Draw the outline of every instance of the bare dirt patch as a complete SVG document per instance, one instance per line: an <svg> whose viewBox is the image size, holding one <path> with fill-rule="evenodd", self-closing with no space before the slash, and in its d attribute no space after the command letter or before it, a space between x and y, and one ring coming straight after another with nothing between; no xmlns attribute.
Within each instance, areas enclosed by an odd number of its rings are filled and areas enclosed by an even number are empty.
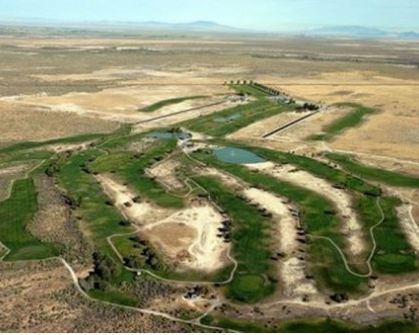
<svg viewBox="0 0 419 335"><path fill-rule="evenodd" d="M302 96L315 101L322 101L328 104L339 102L349 101L363 104L370 107L377 107L382 113L369 116L368 121L355 128L349 130L335 140L330 146L335 149L395 157L411 160L419 161L419 103L417 97L417 85L419 81L398 79L372 72L362 71L325 73L309 78L298 78L292 79L296 85L288 85L283 88L292 95ZM354 91L352 95L342 94L329 95L331 91L346 91L349 90Z"/></svg>
<svg viewBox="0 0 419 335"><path fill-rule="evenodd" d="M413 213L413 204L403 205L398 207L397 212L401 227L406 235L411 245L415 250L419 252L419 227Z"/></svg>
<svg viewBox="0 0 419 335"><path fill-rule="evenodd" d="M209 204L203 203L180 211L157 223L142 230L142 233L154 244L160 245L164 254L171 258L174 263L178 263L182 267L207 272L213 272L225 266L228 261L226 258L229 246L224 242L222 237L218 237L219 233L218 228L222 227L223 217L214 207ZM170 233L174 235L167 235Z"/></svg>
<svg viewBox="0 0 419 335"><path fill-rule="evenodd" d="M87 117L83 117L68 113L57 113L30 107L18 105L14 103L4 102L0 101L0 142L27 141L32 141L45 140L53 138L60 138L89 133L105 133L110 132L116 129L117 123L99 120Z"/></svg>
<svg viewBox="0 0 419 335"><path fill-rule="evenodd" d="M6 200L9 196L13 181L23 177L26 172L31 168L31 164L19 164L21 165L16 165L4 167L0 167L0 201Z"/></svg>
<svg viewBox="0 0 419 335"><path fill-rule="evenodd" d="M138 225L146 225L153 224L163 217L167 217L171 212L165 209L162 209L155 206L147 200L139 199L137 195L128 188L128 187L106 175L99 175L95 177L101 185L104 191L113 202L120 212L130 220Z"/></svg>
<svg viewBox="0 0 419 335"><path fill-rule="evenodd" d="M176 175L177 171L181 166L180 162L172 159L167 159L162 162L153 166L152 168L147 170L148 173L156 178L158 178L159 182L163 184L171 190L180 190L184 188L184 184L178 179Z"/></svg>
<svg viewBox="0 0 419 335"><path fill-rule="evenodd" d="M177 331L181 332L190 329L174 322L170 322L160 318L148 316L138 312L105 306L102 304L88 301L77 292L68 272L60 261L51 261L47 262L15 263L0 263L0 270L2 274L0 278L0 300L2 307L0 311L0 331L7 332L130 332Z"/></svg>

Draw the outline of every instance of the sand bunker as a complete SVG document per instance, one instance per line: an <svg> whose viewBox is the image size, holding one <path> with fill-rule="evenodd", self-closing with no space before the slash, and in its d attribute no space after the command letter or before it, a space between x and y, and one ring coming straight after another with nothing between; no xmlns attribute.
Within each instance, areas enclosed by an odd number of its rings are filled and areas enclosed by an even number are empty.
<svg viewBox="0 0 419 335"><path fill-rule="evenodd" d="M277 165L271 162L257 164L247 164L249 168L266 173L274 177L308 189L318 193L328 198L335 205L338 212L344 221L344 223L341 228L343 233L348 240L348 246L350 253L354 256L360 256L365 250L362 227L358 220L355 212L352 208L352 199L345 191L335 188L324 180L301 170L297 170L293 165Z"/></svg>
<svg viewBox="0 0 419 335"><path fill-rule="evenodd" d="M414 218L412 213L413 209L413 205L402 205L397 208L397 212L400 223L402 228L405 233L408 240L413 248L417 251L419 251L419 228Z"/></svg>
<svg viewBox="0 0 419 335"><path fill-rule="evenodd" d="M172 159L167 159L147 170L147 173L156 178L158 178L159 182L165 185L168 189L175 190L183 189L184 185L176 176L176 170L181 166L180 162L176 161Z"/></svg>
<svg viewBox="0 0 419 335"><path fill-rule="evenodd" d="M292 215L294 209L287 201L262 190L254 188L249 188L244 191L245 197L273 214L277 232L276 236L279 242L280 249L284 256L279 262L279 270L285 296L293 297L300 297L304 295L312 295L318 293L314 283L306 279L305 271L305 261L298 258L298 253L299 245L297 241L298 235L297 226L298 228L298 218Z"/></svg>
<svg viewBox="0 0 419 335"><path fill-rule="evenodd" d="M222 228L223 216L214 208L208 204L204 204L179 211L167 218L143 230L146 237L153 243L157 243L162 249L163 253L173 259L181 266L198 271L212 272L221 268L226 265L226 257L229 247L224 241L222 237L218 237L219 233L218 228Z"/></svg>
<svg viewBox="0 0 419 335"><path fill-rule="evenodd" d="M166 210L164 210L157 208L147 201L135 202L132 200L137 196L122 184L117 182L105 175L98 175L96 178L103 188L105 193L114 203L114 204L125 217L136 224L141 225L146 225L154 222L160 218L168 215Z"/></svg>

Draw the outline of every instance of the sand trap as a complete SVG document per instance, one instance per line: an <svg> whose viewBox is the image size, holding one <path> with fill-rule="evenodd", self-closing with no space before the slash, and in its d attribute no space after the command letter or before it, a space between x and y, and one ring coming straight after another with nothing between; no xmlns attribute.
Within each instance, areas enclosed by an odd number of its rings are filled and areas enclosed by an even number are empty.
<svg viewBox="0 0 419 335"><path fill-rule="evenodd" d="M168 189L173 190L178 190L184 188L184 184L177 178L176 173L177 169L181 167L180 162L172 159L167 159L155 165L151 168L147 170L148 174L158 179L160 183L164 184Z"/></svg>
<svg viewBox="0 0 419 335"><path fill-rule="evenodd" d="M413 209L413 205L402 205L397 208L397 213L401 226L407 237L409 242L414 249L419 252L419 228L414 218L412 213Z"/></svg>
<svg viewBox="0 0 419 335"><path fill-rule="evenodd" d="M286 200L278 197L268 192L254 188L249 188L244 191L244 196L261 207L265 209L274 215L274 220L277 224L277 237L281 252L285 254L284 258L280 259L279 266L281 281L285 295L289 297L300 297L304 295L312 295L318 293L314 283L305 278L305 261L298 259L297 255L299 246L297 240L298 236L297 231L298 223L298 219L292 215L292 205L288 204Z"/></svg>
<svg viewBox="0 0 419 335"><path fill-rule="evenodd" d="M115 207L117 207L123 215L136 224L143 225L149 224L167 215L167 211L156 208L147 201L137 202L132 201L137 196L124 185L115 181L106 175L98 175L96 178L103 188L105 193L114 203Z"/></svg>
<svg viewBox="0 0 419 335"><path fill-rule="evenodd" d="M222 228L223 217L217 210L208 204L204 204L179 211L169 217L146 228L142 231L150 240L156 242L161 246L163 253L176 260L181 266L200 271L211 272L219 269L226 265L226 255L230 246L224 242L222 237L216 237L219 233L218 228ZM167 235L170 231L173 235Z"/></svg>
<svg viewBox="0 0 419 335"><path fill-rule="evenodd" d="M361 224L358 220L355 212L352 208L352 198L343 190L336 189L330 184L324 180L304 171L298 170L293 166L288 164L284 165L277 165L271 162L256 164L246 164L249 168L263 172L280 179L308 189L318 193L328 198L336 207L340 215L343 219L344 223L341 228L348 241L349 252L354 256L360 256L365 251L364 238Z"/></svg>

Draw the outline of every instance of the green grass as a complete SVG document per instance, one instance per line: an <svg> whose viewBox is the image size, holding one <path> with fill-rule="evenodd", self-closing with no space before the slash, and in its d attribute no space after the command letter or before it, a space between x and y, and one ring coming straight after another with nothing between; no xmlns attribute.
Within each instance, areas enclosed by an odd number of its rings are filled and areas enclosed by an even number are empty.
<svg viewBox="0 0 419 335"><path fill-rule="evenodd" d="M322 162L312 158L297 155L258 147L248 146L240 144L231 143L230 145L240 147L251 151L268 160L282 164L291 164L316 176L327 180L337 186L369 195L375 196L379 196L381 192L380 188L369 184L360 178L351 175L340 170L334 168Z"/></svg>
<svg viewBox="0 0 419 335"><path fill-rule="evenodd" d="M123 269L121 262L106 240L107 237L113 234L129 233L133 231L133 227L121 225L120 223L126 221L114 207L107 204L108 199L92 175L85 172L81 169L90 161L101 155L99 151L93 150L89 150L76 155L72 157L63 165L58 173L58 179L62 187L66 190L68 195L73 201L77 208L77 214L80 218L82 222L81 227L94 246L94 249L98 251L112 262L115 270L114 276L116 282L130 279L132 275Z"/></svg>
<svg viewBox="0 0 419 335"><path fill-rule="evenodd" d="M284 196L297 204L301 212L301 222L307 231L314 236L326 236L332 239L343 249L345 248L345 242L338 230L339 222L332 203L321 195L311 191L277 179L267 175L253 172L247 168L239 165L220 162L211 154L201 153L196 153L195 158L234 175L257 188L264 189L280 196ZM319 284L338 290L344 290L350 292L362 289L362 285L366 280L352 275L345 269L343 261L335 249L330 243L320 240L313 240L310 246L310 264Z"/></svg>
<svg viewBox="0 0 419 335"><path fill-rule="evenodd" d="M322 162L306 157L275 151L236 144L236 146L249 150L271 161L283 164L290 163L321 178L328 180L334 184L347 189L353 197L353 201L355 209L363 226L366 236L369 236L369 229L381 220L381 214L376 201L381 192L379 188L369 184L361 179L339 170L333 168ZM396 213L396 207L401 204L399 199L385 197L380 200L386 217L385 222L374 230L379 253L374 256L373 261L374 269L380 273L401 273L410 272L417 269L417 259L413 253L405 235L402 231ZM289 191L286 186L278 187L273 186L280 181L270 177L250 173L244 168L219 162L213 157L204 157L205 161L222 168L226 169L231 173L235 174L251 183L267 188L276 193L285 195L292 200L304 205L306 215L310 213L309 208L329 208L325 211L333 210L330 204L314 199L320 195L313 194L309 197L312 202L306 201L302 195L296 197L297 193ZM328 267L339 261L340 257L336 250L330 248L326 252L327 242L323 241L317 241L317 245L323 244L323 247L313 247L312 252L317 259L321 259L321 271L328 286L337 288L344 287L345 282L350 286L356 286L357 279L347 277L343 268L336 268L333 274ZM325 215L320 213L311 213L312 217L307 219L314 224L317 216L319 220L327 220ZM319 230L318 235L329 236L335 241L339 240L338 236L329 235L335 228L325 233ZM317 232L318 225L312 224L307 226L310 232ZM365 271L355 264L352 266L360 268L360 271ZM369 244L372 246L372 240Z"/></svg>
<svg viewBox="0 0 419 335"><path fill-rule="evenodd" d="M352 103L341 103L336 106L343 107L350 107L354 110L323 128L323 133L313 135L308 137L309 140L330 141L336 136L342 133L348 129L357 126L362 123L366 115L375 113L377 111L375 109L363 106L358 104Z"/></svg>
<svg viewBox="0 0 419 335"><path fill-rule="evenodd" d="M145 175L145 169L149 167L154 163L156 159L161 159L176 148L176 140L158 141L144 153L140 155L127 151L119 152L115 152L108 155L102 155L88 165L94 173L114 173L117 178L133 187L140 195L150 199L158 205L165 207L179 208L183 207L183 199L166 191L161 184Z"/></svg>
<svg viewBox="0 0 419 335"><path fill-rule="evenodd" d="M353 174L361 177L367 179L393 186L419 188L419 177L406 175L406 174L390 171L385 170L378 168L367 166L358 162L348 155L344 155L335 153L326 153L325 157L338 164L345 170Z"/></svg>
<svg viewBox="0 0 419 335"><path fill-rule="evenodd" d="M393 197L385 197L379 200L385 216L385 219L383 223L375 229L374 233L377 244L377 250L373 259L373 265L376 270L381 273L397 274L409 272L417 270L418 266L417 258L414 251L408 242L404 233L401 229L398 220L396 209L401 203L400 199Z"/></svg>
<svg viewBox="0 0 419 335"><path fill-rule="evenodd" d="M32 179L17 180L14 184L10 198L0 203L0 240L11 250L5 259L12 261L23 260L42 259L52 257L58 255L58 247L50 243L46 243L42 242L36 238L28 231L27 226L33 218L37 210L37 197L35 187Z"/></svg>
<svg viewBox="0 0 419 335"><path fill-rule="evenodd" d="M141 112L153 112L167 106L180 103L189 100L193 100L205 98L206 96L199 95L201 96L196 96L182 97L170 99L163 100L148 106L144 108L139 110Z"/></svg>
<svg viewBox="0 0 419 335"><path fill-rule="evenodd" d="M242 106L238 106L195 119L180 123L181 124L177 125L196 132L204 133L211 136L220 137L230 134L255 122L283 112L294 110L294 105L281 104L277 104L270 102L267 100L258 100ZM237 114L240 114L240 118L224 122L217 122L217 119L230 117Z"/></svg>
<svg viewBox="0 0 419 335"><path fill-rule="evenodd" d="M271 253L269 249L268 244L270 238L267 230L272 223L269 219L263 217L257 209L239 198L225 186L212 177L194 177L193 179L206 190L214 201L225 210L233 222L233 233L232 231L234 257L239 263L237 271L233 281L227 286L227 296L236 300L243 302L250 303L258 301L270 294L275 290L275 284L276 280L273 275L272 265L270 261Z"/></svg>

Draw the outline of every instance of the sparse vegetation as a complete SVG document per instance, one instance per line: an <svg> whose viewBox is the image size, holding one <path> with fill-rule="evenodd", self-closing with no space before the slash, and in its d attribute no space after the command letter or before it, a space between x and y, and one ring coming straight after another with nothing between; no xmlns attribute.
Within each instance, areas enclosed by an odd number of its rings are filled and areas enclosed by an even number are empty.
<svg viewBox="0 0 419 335"><path fill-rule="evenodd" d="M148 106L144 108L139 110L141 112L153 112L158 110L166 106L177 104L189 100L195 100L204 98L206 97L201 95L199 96L193 96L177 98L163 100Z"/></svg>
<svg viewBox="0 0 419 335"><path fill-rule="evenodd" d="M325 141L329 141L346 130L350 128L358 126L363 120L367 115L371 114L376 113L375 109L363 106L358 104L352 103L340 103L336 106L346 108L352 108L353 110L346 115L340 118L329 125L324 127L323 133L313 135L308 138L310 140Z"/></svg>

